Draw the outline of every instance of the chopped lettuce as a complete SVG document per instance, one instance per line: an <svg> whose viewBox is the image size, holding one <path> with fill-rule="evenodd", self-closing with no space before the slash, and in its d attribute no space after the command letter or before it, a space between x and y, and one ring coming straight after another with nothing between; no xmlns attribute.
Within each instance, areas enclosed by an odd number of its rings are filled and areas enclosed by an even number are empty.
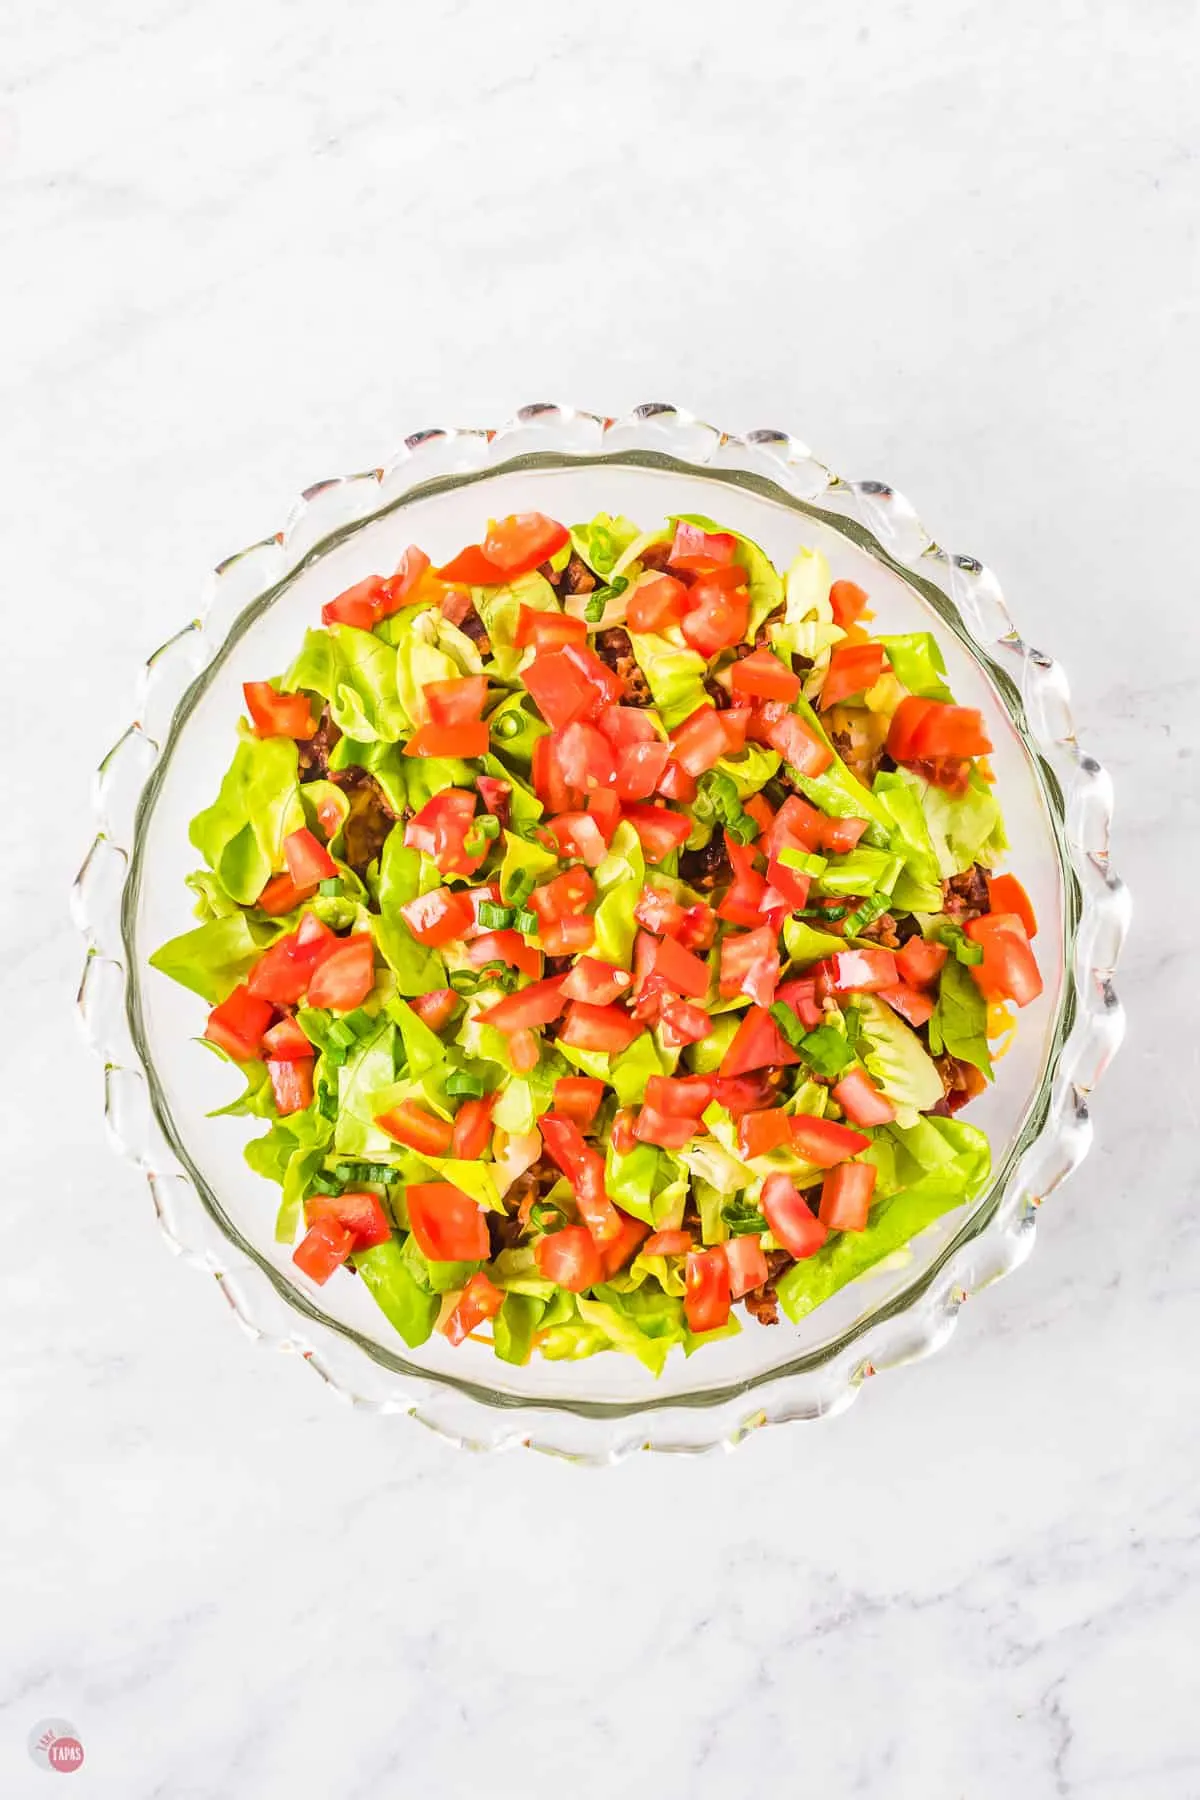
<svg viewBox="0 0 1200 1800"><path fill-rule="evenodd" d="M535 1334L546 1311L546 1300L530 1294L508 1291L494 1320L493 1329L495 1353L500 1359L512 1364L522 1365L528 1362L533 1346Z"/></svg>
<svg viewBox="0 0 1200 1800"><path fill-rule="evenodd" d="M645 676L663 723L671 731L699 707L713 702L703 686L709 667L704 658L689 648L672 642L665 636L652 633L629 633L635 658Z"/></svg>
<svg viewBox="0 0 1200 1800"><path fill-rule="evenodd" d="M622 821L615 832L606 854L593 873L600 900L594 915L595 939L590 953L598 959L627 969L631 966L633 947L638 928L633 911L640 898L645 877L645 862L637 832L628 821Z"/></svg>
<svg viewBox="0 0 1200 1800"><path fill-rule="evenodd" d="M252 924L242 912L237 912L216 918L160 946L149 958L152 967L196 993L213 1006L225 999L245 978L278 931Z"/></svg>
<svg viewBox="0 0 1200 1800"><path fill-rule="evenodd" d="M371 1033L357 1042L338 1071L338 1110L333 1147L342 1154L374 1160L386 1160L396 1154L397 1146L374 1122L376 1115L385 1109L383 1102L376 1099L394 1083L396 1026L385 1018Z"/></svg>
<svg viewBox="0 0 1200 1800"><path fill-rule="evenodd" d="M936 1105L944 1095L941 1078L930 1056L913 1030L885 1003L872 993L856 995L858 1018L858 1048L868 1072L886 1096L897 1108L901 1120Z"/></svg>
<svg viewBox="0 0 1200 1800"><path fill-rule="evenodd" d="M876 640L883 645L896 677L905 689L916 696L946 701L953 699L946 681L946 666L934 636L926 631L904 634L882 636Z"/></svg>
<svg viewBox="0 0 1200 1800"><path fill-rule="evenodd" d="M304 824L304 811L299 795L297 745L291 738L243 736L214 803L193 818L188 835L231 898L244 905L253 904L272 875L284 867L283 839Z"/></svg>
<svg viewBox="0 0 1200 1800"><path fill-rule="evenodd" d="M541 846L509 831L504 831L504 851L498 874L499 887L502 901L507 904L524 903L533 885L537 885L542 877L557 869L558 861L555 855Z"/></svg>
<svg viewBox="0 0 1200 1800"><path fill-rule="evenodd" d="M588 523L570 527L571 545L575 552L594 574L605 579L611 576L620 558L642 535L638 526L621 514L616 517L601 511Z"/></svg>
<svg viewBox="0 0 1200 1800"><path fill-rule="evenodd" d="M377 1304L407 1344L414 1348L425 1342L431 1334L440 1309L438 1293L423 1287L415 1274L399 1240L393 1238L385 1243L357 1252L353 1259L354 1265Z"/></svg>
<svg viewBox="0 0 1200 1800"><path fill-rule="evenodd" d="M897 773L914 791L927 826L941 877L948 878L967 870L977 861L990 868L1007 846L999 805L990 786L973 769L969 786L962 795L954 795L926 781L912 771L901 769Z"/></svg>
<svg viewBox="0 0 1200 1800"><path fill-rule="evenodd" d="M486 628L491 645L491 661L494 672L505 680L513 679L527 652L514 643L522 605L537 611L560 612L561 608L555 590L545 576L536 571L532 571L504 586L472 589L473 602Z"/></svg>
<svg viewBox="0 0 1200 1800"><path fill-rule="evenodd" d="M800 550L787 572L784 583L785 607L783 620L774 624L770 631L772 643L787 657L795 654L822 665L827 664L829 649L846 634L834 621L830 598L831 574L827 560L819 550L805 548Z"/></svg>
<svg viewBox="0 0 1200 1800"><path fill-rule="evenodd" d="M942 908L942 896L938 860L920 802L912 786L898 773L881 772L876 778L873 792L891 816L893 827L890 840L890 849L903 859L903 866L891 890L896 906L905 911L937 912Z"/></svg>
<svg viewBox="0 0 1200 1800"><path fill-rule="evenodd" d="M333 721L348 737L363 742L396 743L417 721L410 716L398 693L398 651L376 634L343 624L307 631L301 652L285 677L285 687L319 693L328 703Z"/></svg>
<svg viewBox="0 0 1200 1800"><path fill-rule="evenodd" d="M952 954L943 966L939 977L938 998L928 1027L930 1047L936 1055L943 1051L974 1066L990 1081L993 1073L988 1047L986 1002L968 968Z"/></svg>

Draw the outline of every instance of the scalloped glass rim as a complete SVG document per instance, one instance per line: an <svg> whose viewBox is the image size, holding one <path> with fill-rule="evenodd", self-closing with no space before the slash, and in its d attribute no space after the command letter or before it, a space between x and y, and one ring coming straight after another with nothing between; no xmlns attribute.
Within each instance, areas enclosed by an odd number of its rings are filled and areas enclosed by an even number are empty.
<svg viewBox="0 0 1200 1800"><path fill-rule="evenodd" d="M973 557L949 557L924 532L912 511L885 483L843 483L784 433L720 434L676 409L655 406L616 422L561 408L526 408L503 433L423 433L409 439L394 466L308 489L287 530L220 565L217 585L264 556L285 567L220 630L189 626L148 664L147 703L170 717L161 751L140 724L133 727L102 765L99 790L102 829L76 885L77 912L90 944L80 1009L107 1061L108 1119L119 1145L145 1168L167 1234L217 1275L235 1310L256 1336L301 1352L347 1398L374 1408L412 1413L457 1442L493 1447L519 1442L588 1460L607 1460L637 1446L693 1450L734 1443L752 1426L775 1419L821 1416L848 1403L867 1374L926 1352L945 1339L963 1297L1016 1265L1030 1248L1034 1207L1083 1157L1089 1137L1086 1096L1120 1041L1122 1018L1110 981L1128 913L1125 892L1107 866L1107 832L1112 803L1105 775L1074 741L1061 671L1019 640L993 580ZM411 1363L316 1309L247 1242L201 1175L176 1129L148 1049L133 938L148 820L187 718L240 639L284 591L346 538L420 500L515 472L608 465L702 476L760 496L841 534L919 593L983 670L1015 727L1044 800L1062 878L1065 979L1039 1086L988 1190L930 1265L890 1299L820 1348L734 1384L618 1402L498 1392L472 1380ZM454 468L406 483L381 505L360 507L418 466L448 452ZM128 1045L112 1018L128 968L136 972L125 993ZM116 841L114 810L132 826L132 860ZM1016 662L1021 686L993 656L983 634ZM196 1200L219 1231L217 1240L191 1213ZM144 1083L154 1121L142 1117L137 1083ZM210 655L197 669L196 639L205 635ZM607 439L634 439L615 450L599 448ZM118 920L111 889L122 873Z"/></svg>

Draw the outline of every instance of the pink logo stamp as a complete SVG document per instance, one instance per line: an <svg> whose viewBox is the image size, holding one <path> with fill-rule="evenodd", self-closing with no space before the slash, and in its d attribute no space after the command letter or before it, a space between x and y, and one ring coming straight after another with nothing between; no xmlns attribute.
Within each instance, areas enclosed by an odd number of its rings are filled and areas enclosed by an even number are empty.
<svg viewBox="0 0 1200 1800"><path fill-rule="evenodd" d="M48 1771L68 1773L80 1769L84 1760L84 1750L76 1728L64 1718L41 1720L29 1733L28 1746L30 1757L38 1766Z"/></svg>

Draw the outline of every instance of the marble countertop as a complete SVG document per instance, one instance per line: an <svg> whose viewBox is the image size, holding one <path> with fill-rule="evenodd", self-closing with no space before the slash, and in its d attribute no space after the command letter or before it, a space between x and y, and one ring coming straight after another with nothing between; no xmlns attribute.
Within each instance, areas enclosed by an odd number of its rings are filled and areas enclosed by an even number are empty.
<svg viewBox="0 0 1200 1800"><path fill-rule="evenodd" d="M75 1792L127 1800L604 1795L623 1785L672 1800L756 1790L897 1800L1185 1800L1200 1794L1200 1730L1194 1692L1200 1521L1194 1309L1200 1282L1195 1023L1184 896L1197 882L1195 519L1200 25L1195 5L806 7L458 0L422 8L308 0L13 0L0 23L1 489L10 733L7 842L6 1193L0 1645L0 1794L44 1793L26 1738L41 1719L72 1721L86 1752ZM70 1018L80 956L64 897L89 835L87 774L127 719L135 668L192 610L206 568L280 522L294 493L318 476L380 462L407 432L432 422L490 423L542 397L608 411L667 397L731 428L785 424L837 468L895 482L941 537L996 566L1020 626L1071 671L1081 736L1112 769L1120 802L1114 853L1142 906L1122 974L1131 1038L1096 1099L1093 1155L1044 1212L1032 1263L967 1307L946 1353L876 1383L836 1422L760 1433L729 1459L651 1458L588 1473L528 1454L471 1459L404 1422L351 1415L296 1361L254 1352L207 1284L165 1254L138 1178L105 1147L99 1076Z"/></svg>

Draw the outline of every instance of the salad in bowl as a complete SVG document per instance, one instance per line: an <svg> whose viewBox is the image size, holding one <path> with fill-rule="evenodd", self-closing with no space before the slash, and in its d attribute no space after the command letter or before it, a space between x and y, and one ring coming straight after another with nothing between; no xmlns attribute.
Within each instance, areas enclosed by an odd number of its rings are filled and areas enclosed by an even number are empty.
<svg viewBox="0 0 1200 1800"><path fill-rule="evenodd" d="M195 924L153 951L152 967L192 991L205 1052L229 1062L237 1091L219 1111L263 1121L244 1153L252 1171L277 1187L275 1236L311 1293L356 1279L406 1345L482 1343L512 1367L623 1352L658 1376L671 1356L807 1316L990 1185L989 1136L970 1118L1027 1006L1043 993L1033 908L1018 875L1007 871L1003 801L983 712L956 700L934 632L877 630L870 589L835 574L813 540L777 563L747 534L703 514L629 518L618 509L570 525L538 510L479 520L480 538L437 566L420 546L320 606L285 662L243 682L244 716L190 830Z"/></svg>

